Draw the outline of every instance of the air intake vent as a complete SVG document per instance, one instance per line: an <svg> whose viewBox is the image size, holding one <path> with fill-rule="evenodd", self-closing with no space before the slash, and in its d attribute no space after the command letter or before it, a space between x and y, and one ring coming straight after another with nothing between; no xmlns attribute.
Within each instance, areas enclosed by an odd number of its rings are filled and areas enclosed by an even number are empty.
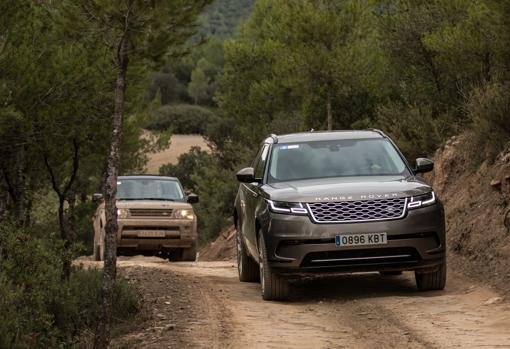
<svg viewBox="0 0 510 349"><path fill-rule="evenodd" d="M129 210L131 217L170 217L172 214L172 209L135 209L131 208Z"/></svg>

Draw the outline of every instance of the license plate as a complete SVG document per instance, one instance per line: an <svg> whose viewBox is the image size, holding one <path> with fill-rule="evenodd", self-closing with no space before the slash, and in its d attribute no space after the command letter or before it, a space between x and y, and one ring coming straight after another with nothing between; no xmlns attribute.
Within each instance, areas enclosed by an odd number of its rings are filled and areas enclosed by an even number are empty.
<svg viewBox="0 0 510 349"><path fill-rule="evenodd" d="M165 237L165 232L155 231L142 231L138 232L138 237Z"/></svg>
<svg viewBox="0 0 510 349"><path fill-rule="evenodd" d="M359 233L357 234L338 234L335 238L335 242L337 246L355 246L374 245L387 244L387 233Z"/></svg>

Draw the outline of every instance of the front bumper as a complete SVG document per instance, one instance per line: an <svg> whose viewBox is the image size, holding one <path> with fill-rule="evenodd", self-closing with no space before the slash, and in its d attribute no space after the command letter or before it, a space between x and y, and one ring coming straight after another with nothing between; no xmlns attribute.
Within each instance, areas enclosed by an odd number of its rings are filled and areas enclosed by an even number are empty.
<svg viewBox="0 0 510 349"><path fill-rule="evenodd" d="M196 220L160 219L127 219L118 219L119 230L117 236L119 249L134 250L150 250L155 251L164 250L168 250L176 248L188 248L193 246L197 238L197 225Z"/></svg>
<svg viewBox="0 0 510 349"><path fill-rule="evenodd" d="M308 216L302 216L270 213L263 230L268 252L268 260L272 269L280 273L352 272L373 271L422 270L432 268L440 263L445 258L445 233L444 212L442 207L439 203L432 206L408 211L404 218L395 220L373 222L332 224L321 224L313 223ZM348 247L340 247L335 245L335 235L345 233L375 233L387 232L387 244L383 245Z"/></svg>

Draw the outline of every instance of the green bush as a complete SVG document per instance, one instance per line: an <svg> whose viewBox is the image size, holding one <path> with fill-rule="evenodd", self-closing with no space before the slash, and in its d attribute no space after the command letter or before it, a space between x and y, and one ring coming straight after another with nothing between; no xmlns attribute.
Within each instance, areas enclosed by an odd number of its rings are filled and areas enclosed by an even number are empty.
<svg viewBox="0 0 510 349"><path fill-rule="evenodd" d="M466 107L467 112L472 122L472 128L471 147L472 157L479 162L486 160L492 161L496 158L497 154L505 148L510 140L510 94L508 93L510 86L508 83L494 83L474 90L471 94Z"/></svg>
<svg viewBox="0 0 510 349"><path fill-rule="evenodd" d="M191 176L204 169L210 167L212 161L212 155L198 147L192 147L188 153L181 154L178 159L178 164L166 164L160 167L159 173L164 176L170 176L179 178L180 181L184 188L190 190L195 190L196 185Z"/></svg>
<svg viewBox="0 0 510 349"><path fill-rule="evenodd" d="M200 197L200 203L196 206L196 210L199 221L198 220L199 237L202 242L209 241L215 239L222 230L232 223L233 207L234 200L237 192L238 184L235 178L234 171L222 168L218 162L215 162L202 173L191 176L196 183L196 191Z"/></svg>
<svg viewBox="0 0 510 349"><path fill-rule="evenodd" d="M206 242L215 238L224 228L230 224L233 211L233 203L238 185L235 179L234 172L224 167L218 157L202 150L197 147L193 147L189 152L181 155L178 160L178 164L169 164L163 165L160 169L160 174L179 177L185 188L193 191L199 195L201 201L195 207L198 218L198 223L199 237L202 242Z"/></svg>
<svg viewBox="0 0 510 349"><path fill-rule="evenodd" d="M93 251L93 244L94 236L93 225L91 219L96 211L97 205L92 202L85 202L77 205L75 209L76 221L76 242L80 244L82 255L92 255Z"/></svg>
<svg viewBox="0 0 510 349"><path fill-rule="evenodd" d="M62 264L61 260L62 244L60 240L48 238L44 239L34 237L26 232L8 224L2 224L0 228L0 348L52 348L70 345L87 329L94 329L100 306L101 271L74 268L69 282L61 279ZM121 280L116 282L113 308L114 318L124 319L135 315L139 308L139 297L133 288L125 281Z"/></svg>
<svg viewBox="0 0 510 349"><path fill-rule="evenodd" d="M431 156L440 144L443 139L441 131L443 128L439 125L444 125L447 121L443 119L433 117L432 112L430 108L414 106L407 106L396 103L390 103L379 108L376 117L375 126L388 133L397 144L408 160L413 164L416 157L424 156Z"/></svg>
<svg viewBox="0 0 510 349"><path fill-rule="evenodd" d="M0 227L0 246L1 250L0 267L0 348L54 347L60 334L58 328L53 325L55 317L50 309L57 301L61 293L60 278L61 262L59 258L61 247L56 241L45 241L32 237L24 232L5 224Z"/></svg>
<svg viewBox="0 0 510 349"><path fill-rule="evenodd" d="M171 128L175 134L205 134L206 130L208 124L215 122L218 118L215 113L208 109L194 105L180 104L182 105L165 105L156 110L150 118L147 128L154 130L163 130Z"/></svg>

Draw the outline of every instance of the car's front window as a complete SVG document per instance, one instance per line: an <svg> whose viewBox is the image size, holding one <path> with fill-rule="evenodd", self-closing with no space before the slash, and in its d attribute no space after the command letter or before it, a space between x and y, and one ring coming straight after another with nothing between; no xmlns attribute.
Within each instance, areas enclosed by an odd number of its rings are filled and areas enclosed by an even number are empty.
<svg viewBox="0 0 510 349"><path fill-rule="evenodd" d="M364 176L399 175L408 174L407 167L392 144L387 139L360 139L358 140L337 140L319 141L285 144L277 144L273 145L269 176L269 182L277 182L308 179L332 177Z"/></svg>
<svg viewBox="0 0 510 349"><path fill-rule="evenodd" d="M121 179L118 180L117 187L117 200L165 200L176 201L183 200L184 196L182 189L178 181L172 180L150 179Z"/></svg>

